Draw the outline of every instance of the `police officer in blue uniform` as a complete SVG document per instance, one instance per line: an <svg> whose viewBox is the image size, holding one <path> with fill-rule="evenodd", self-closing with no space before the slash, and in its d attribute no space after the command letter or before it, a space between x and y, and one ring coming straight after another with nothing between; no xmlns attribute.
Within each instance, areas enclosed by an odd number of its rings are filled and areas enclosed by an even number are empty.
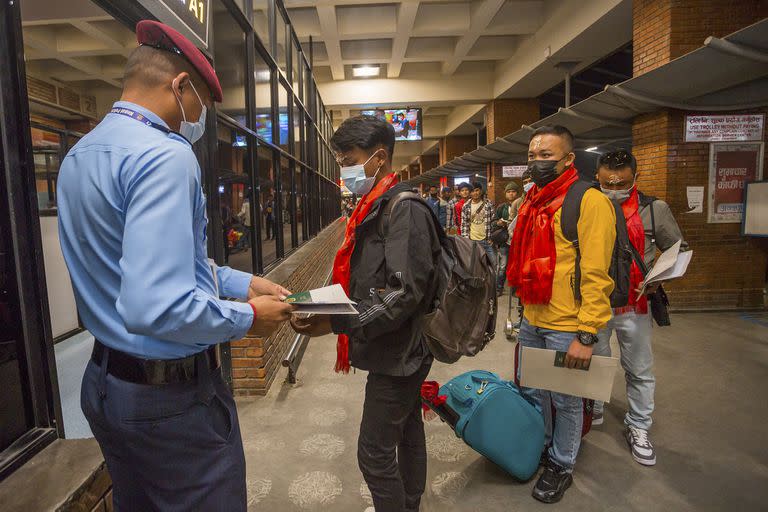
<svg viewBox="0 0 768 512"><path fill-rule="evenodd" d="M210 63L190 41L168 26L145 20L137 25L138 48L128 57L122 97L99 125L76 144L62 162L58 183L60 238L83 324L97 339L83 379L81 406L103 453L113 481L113 502L115 511L246 511L245 461L235 402L222 378L215 348L218 343L240 339L248 333L267 335L291 316L292 307L280 301L289 291L267 280L225 267L211 267L206 252L206 203L201 187L201 170L190 146L203 135L207 108L222 100L221 86ZM240 298L249 302L223 301L220 297Z"/></svg>

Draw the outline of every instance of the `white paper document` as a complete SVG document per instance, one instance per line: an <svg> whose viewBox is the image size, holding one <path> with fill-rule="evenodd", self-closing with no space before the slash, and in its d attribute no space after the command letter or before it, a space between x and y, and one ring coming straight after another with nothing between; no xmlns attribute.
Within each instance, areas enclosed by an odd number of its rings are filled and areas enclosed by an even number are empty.
<svg viewBox="0 0 768 512"><path fill-rule="evenodd" d="M557 351L527 347L522 347L520 362L520 381L522 386L557 392L590 399L599 400L606 402L610 401L615 374L620 359L613 357L593 356L588 370L572 369L556 366Z"/></svg>
<svg viewBox="0 0 768 512"><path fill-rule="evenodd" d="M681 241L679 241L661 254L641 285L641 292L644 293L646 289L650 284L669 280L680 277L684 275L691 260L693 251L679 252Z"/></svg>
<svg viewBox="0 0 768 512"><path fill-rule="evenodd" d="M359 314L354 307L355 303L348 298L341 285L336 284L331 286L316 289L291 295L284 300L296 307L295 311L299 313L325 314L334 315L346 315Z"/></svg>

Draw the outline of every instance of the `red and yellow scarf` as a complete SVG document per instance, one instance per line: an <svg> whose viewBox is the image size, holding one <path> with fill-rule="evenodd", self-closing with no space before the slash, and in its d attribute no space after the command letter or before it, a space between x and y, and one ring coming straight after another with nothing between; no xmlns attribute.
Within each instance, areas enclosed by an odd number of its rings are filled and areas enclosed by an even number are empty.
<svg viewBox="0 0 768 512"><path fill-rule="evenodd" d="M379 198L398 183L398 175L394 173L385 177L367 194L363 196L349 218L346 229L344 241L335 258L333 270L333 284L341 284L345 292L349 296L350 277L351 273L350 262L355 245L355 229L369 214L375 202ZM335 367L336 372L348 373L350 368L349 355L349 340L347 335L339 334L337 344L337 359Z"/></svg>
<svg viewBox="0 0 768 512"><path fill-rule="evenodd" d="M540 189L536 186L531 189L519 210L517 222L510 249L507 277L510 285L516 288L518 296L523 304L548 304L551 298L554 271L556 263L556 249L554 237L554 214L561 208L566 193L572 184L578 180L578 173L573 165L553 181Z"/></svg>

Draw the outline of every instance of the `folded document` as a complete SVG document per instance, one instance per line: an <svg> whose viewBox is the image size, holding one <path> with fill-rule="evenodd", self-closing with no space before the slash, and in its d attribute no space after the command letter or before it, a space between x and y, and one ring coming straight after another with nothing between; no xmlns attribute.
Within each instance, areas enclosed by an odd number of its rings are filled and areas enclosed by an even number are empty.
<svg viewBox="0 0 768 512"><path fill-rule="evenodd" d="M294 305L297 313L325 314L334 315L347 315L358 314L353 302L348 298L341 285L337 284L331 286L298 293L288 296L284 302Z"/></svg>
<svg viewBox="0 0 768 512"><path fill-rule="evenodd" d="M563 353L557 351L527 347L523 347L520 359L520 382L522 386L557 392L580 397L608 402L610 401L614 378L618 365L618 358L598 356L593 356L588 370L570 369L562 366Z"/></svg>

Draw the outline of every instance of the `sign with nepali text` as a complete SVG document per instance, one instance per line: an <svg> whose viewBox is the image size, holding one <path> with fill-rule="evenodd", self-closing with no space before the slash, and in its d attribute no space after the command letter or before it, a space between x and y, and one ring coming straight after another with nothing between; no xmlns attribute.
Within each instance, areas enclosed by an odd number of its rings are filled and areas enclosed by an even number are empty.
<svg viewBox="0 0 768 512"><path fill-rule="evenodd" d="M711 145L710 152L708 223L736 223L741 222L743 210L744 190L747 183L761 180L763 173L763 143L719 143Z"/></svg>
<svg viewBox="0 0 768 512"><path fill-rule="evenodd" d="M765 118L765 114L748 114L744 115L686 115L685 130L685 142L726 142L731 141L741 142L743 141L763 141Z"/></svg>

